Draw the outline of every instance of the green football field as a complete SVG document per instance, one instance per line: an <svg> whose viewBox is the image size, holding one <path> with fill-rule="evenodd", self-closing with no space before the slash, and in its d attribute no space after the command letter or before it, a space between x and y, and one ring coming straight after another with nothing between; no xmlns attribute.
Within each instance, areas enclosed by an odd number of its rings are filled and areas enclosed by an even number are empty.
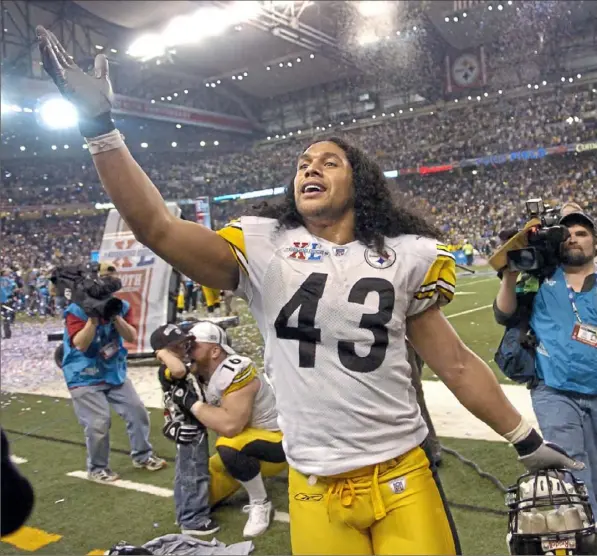
<svg viewBox="0 0 597 556"><path fill-rule="evenodd" d="M85 470L85 449L82 431L75 419L69 400L51 397L2 393L2 426L7 432L13 454L20 458L19 468L32 482L36 497L35 509L25 528L13 537L3 538L0 544L0 554L77 554L100 553L121 540L141 544L161 535L177 532L172 497L168 495L173 487L175 446L161 435L162 416L160 410L152 410L152 441L157 452L171 463L167 469L153 473L133 468L128 454L128 443L123 423L115 414L113 419L111 466L126 480L131 481L133 490L95 484L67 474ZM445 454L440 473L454 515L465 554L506 554L505 536L507 520L502 493L489 481L451 455ZM500 328L494 324L490 306L497 290L498 280L486 274L481 276L460 278L456 300L445 309L447 315L466 343L494 368L493 356L500 337ZM524 469L517 462L512 448L503 443L442 438L442 443L470 459L509 486ZM277 477L268 481L267 487L279 516L265 535L254 540L256 554L288 554L290 550L285 477ZM247 499L241 492L215 511L215 515L222 527L215 537L226 543L241 542L246 515L240 512ZM236 349L261 361L261 338L245 308L240 306L241 324L232 334ZM142 492L139 484L162 488ZM426 378L434 378L429 370Z"/></svg>

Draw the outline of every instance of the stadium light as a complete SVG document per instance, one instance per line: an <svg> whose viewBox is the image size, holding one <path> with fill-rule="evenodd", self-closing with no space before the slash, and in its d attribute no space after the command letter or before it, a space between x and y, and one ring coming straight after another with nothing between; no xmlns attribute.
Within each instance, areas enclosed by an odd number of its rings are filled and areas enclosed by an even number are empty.
<svg viewBox="0 0 597 556"><path fill-rule="evenodd" d="M189 92L189 91L185 89L183 92L185 93L183 94L188 94Z"/></svg>
<svg viewBox="0 0 597 556"><path fill-rule="evenodd" d="M491 5L489 5L488 8L489 11L492 11L493 10L493 6Z"/></svg>
<svg viewBox="0 0 597 556"><path fill-rule="evenodd" d="M168 96L166 97L168 101L171 101L172 99L172 97L170 96Z"/></svg>
<svg viewBox="0 0 597 556"><path fill-rule="evenodd" d="M140 148L148 148L148 144L146 142L142 142L140 146L142 147Z"/></svg>
<svg viewBox="0 0 597 556"><path fill-rule="evenodd" d="M171 145L174 149L175 148L177 147L177 143L176 142L172 142Z"/></svg>
<svg viewBox="0 0 597 556"><path fill-rule="evenodd" d="M217 85L221 84L221 80L218 79L216 82L216 84L219 84Z"/></svg>
<svg viewBox="0 0 597 556"><path fill-rule="evenodd" d="M174 98L175 97L178 97L178 93L174 92L176 93L173 93Z"/></svg>
<svg viewBox="0 0 597 556"><path fill-rule="evenodd" d="M498 6L498 10L501 11L503 10L503 7L500 3Z"/></svg>
<svg viewBox="0 0 597 556"><path fill-rule="evenodd" d="M500 89L499 91L498 89L498 94L501 95L502 95L503 91Z"/></svg>
<svg viewBox="0 0 597 556"><path fill-rule="evenodd" d="M200 144L201 147L204 147L206 145L205 141L201 141Z"/></svg>
<svg viewBox="0 0 597 556"><path fill-rule="evenodd" d="M377 42L379 38L375 33L371 31L367 31L359 36L358 40L359 46L363 46Z"/></svg>
<svg viewBox="0 0 597 556"><path fill-rule="evenodd" d="M217 141L214 141L214 146L218 146L219 145L219 141L215 140Z"/></svg>
<svg viewBox="0 0 597 556"><path fill-rule="evenodd" d="M270 66L266 66L266 70L269 71L271 70L271 67Z"/></svg>
<svg viewBox="0 0 597 556"><path fill-rule="evenodd" d="M154 104L155 104L156 100L155 102L155 99L151 99L151 103Z"/></svg>
<svg viewBox="0 0 597 556"><path fill-rule="evenodd" d="M310 59L314 59L315 57L315 56L312 52L309 57Z"/></svg>
<svg viewBox="0 0 597 556"><path fill-rule="evenodd" d="M466 18L467 16L467 12L463 12L462 15L463 18Z"/></svg>
<svg viewBox="0 0 597 556"><path fill-rule="evenodd" d="M296 60L297 63L301 63L302 61L303 60L299 57L297 57Z"/></svg>
<svg viewBox="0 0 597 556"><path fill-rule="evenodd" d="M226 29L255 18L262 10L261 3L257 1L235 1L223 8L212 6L201 7L192 15L178 16L172 19L161 33L151 33L143 35L136 39L127 50L127 54L144 61L163 56L167 50L178 45L198 43L205 39L223 33Z"/></svg>
<svg viewBox="0 0 597 556"><path fill-rule="evenodd" d="M454 16L453 20L454 22L458 22L459 20L460 19L456 16Z"/></svg>
<svg viewBox="0 0 597 556"><path fill-rule="evenodd" d="M20 146L20 150L23 151L27 150L26 149L26 147L24 146Z"/></svg>
<svg viewBox="0 0 597 556"><path fill-rule="evenodd" d="M65 144L64 147L65 150L68 150L69 149L69 145L67 144Z"/></svg>
<svg viewBox="0 0 597 556"><path fill-rule="evenodd" d="M446 16L445 18L445 22L448 23L450 21L449 17Z"/></svg>
<svg viewBox="0 0 597 556"><path fill-rule="evenodd" d="M577 78L580 79L581 79L582 75L579 73L578 75L577 73Z"/></svg>
<svg viewBox="0 0 597 556"><path fill-rule="evenodd" d="M6 104L2 103L1 106L1 113L4 114L16 112L22 112L22 108L20 106L13 104Z"/></svg>
<svg viewBox="0 0 597 556"><path fill-rule="evenodd" d="M267 139L269 142L271 140L271 136L268 136Z"/></svg>
<svg viewBox="0 0 597 556"><path fill-rule="evenodd" d="M160 56L163 56L166 50L166 46L162 38L157 33L151 33L142 36L137 39L131 44L126 53L131 56L139 59L144 62Z"/></svg>
<svg viewBox="0 0 597 556"><path fill-rule="evenodd" d="M356 123L356 119L354 117L352 120L352 123Z"/></svg>
<svg viewBox="0 0 597 556"><path fill-rule="evenodd" d="M182 127L181 124L176 124L176 128L179 129Z"/></svg>
<svg viewBox="0 0 597 556"><path fill-rule="evenodd" d="M378 0L374 1L364 1L359 2L357 6L359 13L364 17L375 17L379 16L384 15L390 10L390 2Z"/></svg>
<svg viewBox="0 0 597 556"><path fill-rule="evenodd" d="M545 86L547 85L547 83L544 79L544 81L542 81L542 85Z"/></svg>
<svg viewBox="0 0 597 556"><path fill-rule="evenodd" d="M52 145L51 148L51 149L55 151L56 149L57 151L57 147L56 145Z"/></svg>
<svg viewBox="0 0 597 556"><path fill-rule="evenodd" d="M65 129L75 127L78 123L78 116L77 111L73 104L66 100L60 97L56 97L48 100L42 103L39 114L42 122L45 126L51 129Z"/></svg>
<svg viewBox="0 0 597 556"><path fill-rule="evenodd" d="M301 130L298 130L297 133L298 134L300 135L302 132Z"/></svg>

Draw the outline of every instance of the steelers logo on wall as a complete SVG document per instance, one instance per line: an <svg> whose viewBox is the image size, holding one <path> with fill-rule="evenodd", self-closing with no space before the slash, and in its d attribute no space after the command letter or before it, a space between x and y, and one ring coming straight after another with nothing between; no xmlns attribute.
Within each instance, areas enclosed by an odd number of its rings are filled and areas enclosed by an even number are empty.
<svg viewBox="0 0 597 556"><path fill-rule="evenodd" d="M480 61L476 55L470 53L466 53L459 56L454 62L452 66L452 78L455 84L460 87L469 87L477 83L480 77L481 71Z"/></svg>

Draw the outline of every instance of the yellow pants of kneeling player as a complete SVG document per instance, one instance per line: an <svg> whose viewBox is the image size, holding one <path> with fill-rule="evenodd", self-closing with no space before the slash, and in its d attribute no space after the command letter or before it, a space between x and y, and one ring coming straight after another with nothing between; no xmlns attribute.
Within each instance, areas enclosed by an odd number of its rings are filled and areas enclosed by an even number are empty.
<svg viewBox="0 0 597 556"><path fill-rule="evenodd" d="M310 484L309 477L291 468L289 474L289 503L292 551L293 555L312 554L332 555L415 554L433 555L456 554L458 543L443 497L429 466L429 462L422 448L417 448L402 456L384 463L331 477L317 477L315 484Z"/></svg>
<svg viewBox="0 0 597 556"><path fill-rule="evenodd" d="M229 474L219 454L217 452L209 458L210 486L210 505L216 505L233 494L241 487L240 483ZM264 444L281 445L282 441L282 433L278 431L270 431L253 428L248 428L235 437L217 437L216 446L226 446L241 451L255 441L260 441ZM267 461L267 454L265 450L262 455L258 453L254 456L260 461L260 471L263 477L269 477L277 475L286 470L288 466L287 462L278 463Z"/></svg>

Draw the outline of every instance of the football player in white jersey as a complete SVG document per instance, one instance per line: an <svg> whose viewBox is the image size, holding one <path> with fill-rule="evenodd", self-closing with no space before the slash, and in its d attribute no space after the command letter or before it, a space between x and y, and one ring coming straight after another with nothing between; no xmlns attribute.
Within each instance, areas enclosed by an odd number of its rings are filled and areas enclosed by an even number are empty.
<svg viewBox="0 0 597 556"><path fill-rule="evenodd" d="M243 536L250 538L260 535L268 528L273 511L272 503L268 499L262 476L274 476L288 469L282 443L282 435L277 423L276 403L271 385L263 374L259 373L250 359L239 355L228 345L225 330L210 322L202 321L193 326L188 333L194 340L190 352L191 372L203 387L206 402L202 401L195 390L186 383L180 381L172 393L172 401L190 412L204 425L217 433L216 452L209 460L210 484L210 505L217 504L235 492L242 486L249 494L249 503L243 510L249 514ZM168 352L166 359L169 369L185 369L182 361L171 360L176 355Z"/></svg>
<svg viewBox="0 0 597 556"><path fill-rule="evenodd" d="M543 439L508 401L490 368L463 344L439 308L454 296L455 268L451 254L434 238L436 231L403 207L394 205L380 167L358 149L334 138L313 143L298 158L294 179L281 205L262 208L258 216L245 217L217 233L198 224L177 219L169 212L159 192L133 158L111 118L112 96L105 56L97 57L94 76L85 76L50 32L38 27L43 66L63 94L79 108L79 125L106 191L140 242L203 286L236 291L246 298L265 340L265 362L274 387L289 471L291 543L294 554L448 554L460 551L439 486L420 445L427 434L410 380L405 345L406 334L417 352L468 410L513 444L528 469L583 466Z"/></svg>

